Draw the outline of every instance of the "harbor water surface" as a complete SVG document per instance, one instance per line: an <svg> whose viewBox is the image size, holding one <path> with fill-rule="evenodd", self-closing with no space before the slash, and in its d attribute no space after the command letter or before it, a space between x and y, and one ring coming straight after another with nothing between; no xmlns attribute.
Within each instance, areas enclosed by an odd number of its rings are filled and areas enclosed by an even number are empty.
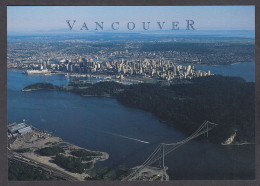
<svg viewBox="0 0 260 186"><path fill-rule="evenodd" d="M187 137L177 130L168 126L150 113L142 110L130 108L121 104L115 98L87 97L82 97L69 92L51 91L42 91L22 92L21 89L30 84L38 82L47 82L59 85L64 85L74 78L61 75L54 75L50 76L40 75L26 75L19 71L8 71L8 121L13 122L20 122L25 118L27 123L40 129L44 129L61 138L76 145L93 150L103 151L108 152L110 156L108 160L97 164L98 167L107 166L112 169L122 165L129 167L133 167L141 164L153 151L158 144L162 142L177 142ZM206 141L202 142L197 140L193 140L165 157L165 165L169 168L167 172L172 179L255 179L255 168L254 145L226 146L212 144ZM251 68L247 71L248 77L247 81L253 81ZM240 68L246 69L241 65L235 64Z"/></svg>

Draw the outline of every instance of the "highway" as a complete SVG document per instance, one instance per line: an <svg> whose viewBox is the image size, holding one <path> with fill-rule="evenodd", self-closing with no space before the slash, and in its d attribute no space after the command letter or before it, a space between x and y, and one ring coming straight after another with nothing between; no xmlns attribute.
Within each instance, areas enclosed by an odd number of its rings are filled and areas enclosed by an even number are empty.
<svg viewBox="0 0 260 186"><path fill-rule="evenodd" d="M42 170L47 174L49 175L52 174L52 178L53 177L61 178L68 181L80 181L79 179L68 174L62 171L47 165L34 160L24 156L20 153L12 152L14 151L9 151L8 154L8 160L11 161L15 162L15 161L19 162L36 167L37 169Z"/></svg>

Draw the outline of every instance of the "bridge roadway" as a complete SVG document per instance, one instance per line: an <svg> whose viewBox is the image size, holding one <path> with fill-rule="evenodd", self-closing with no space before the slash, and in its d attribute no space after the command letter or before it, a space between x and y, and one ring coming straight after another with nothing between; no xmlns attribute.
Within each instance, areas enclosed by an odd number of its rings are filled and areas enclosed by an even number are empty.
<svg viewBox="0 0 260 186"><path fill-rule="evenodd" d="M13 151L8 151L8 159L12 161L16 161L39 168L53 174L53 177L59 177L69 181L80 181L79 179L68 174L62 171L55 168L39 162L24 156L20 153L12 152Z"/></svg>
<svg viewBox="0 0 260 186"><path fill-rule="evenodd" d="M207 138L208 136L208 132L217 126L218 124L213 123L208 121L204 121L200 127L191 135L187 138L181 141L172 143L160 143L156 148L144 162L142 165L137 168L129 175L123 178L122 181L133 180L134 180L140 176L139 173L148 166L150 166L157 161L158 161L162 160L163 168L165 167L164 164L164 157L168 154L195 138L203 134L207 134ZM165 147L169 147L168 148L166 151Z"/></svg>

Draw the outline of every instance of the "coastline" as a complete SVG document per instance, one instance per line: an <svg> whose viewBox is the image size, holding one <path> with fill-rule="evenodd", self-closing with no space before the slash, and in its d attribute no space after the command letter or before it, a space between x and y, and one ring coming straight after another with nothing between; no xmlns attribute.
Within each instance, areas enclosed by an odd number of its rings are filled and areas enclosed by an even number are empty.
<svg viewBox="0 0 260 186"><path fill-rule="evenodd" d="M20 91L24 92L37 91L42 90L46 90L50 91L55 90L59 90L57 89L47 89L43 88L39 88L37 89L23 89Z"/></svg>

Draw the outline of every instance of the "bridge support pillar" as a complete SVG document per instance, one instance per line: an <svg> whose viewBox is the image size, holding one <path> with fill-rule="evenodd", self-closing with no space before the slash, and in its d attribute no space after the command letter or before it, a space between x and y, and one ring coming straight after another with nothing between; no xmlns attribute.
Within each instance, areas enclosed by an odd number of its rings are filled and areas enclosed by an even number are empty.
<svg viewBox="0 0 260 186"><path fill-rule="evenodd" d="M208 137L208 121L206 125L207 127L207 139Z"/></svg>
<svg viewBox="0 0 260 186"><path fill-rule="evenodd" d="M164 169L164 144L162 144L162 166Z"/></svg>

